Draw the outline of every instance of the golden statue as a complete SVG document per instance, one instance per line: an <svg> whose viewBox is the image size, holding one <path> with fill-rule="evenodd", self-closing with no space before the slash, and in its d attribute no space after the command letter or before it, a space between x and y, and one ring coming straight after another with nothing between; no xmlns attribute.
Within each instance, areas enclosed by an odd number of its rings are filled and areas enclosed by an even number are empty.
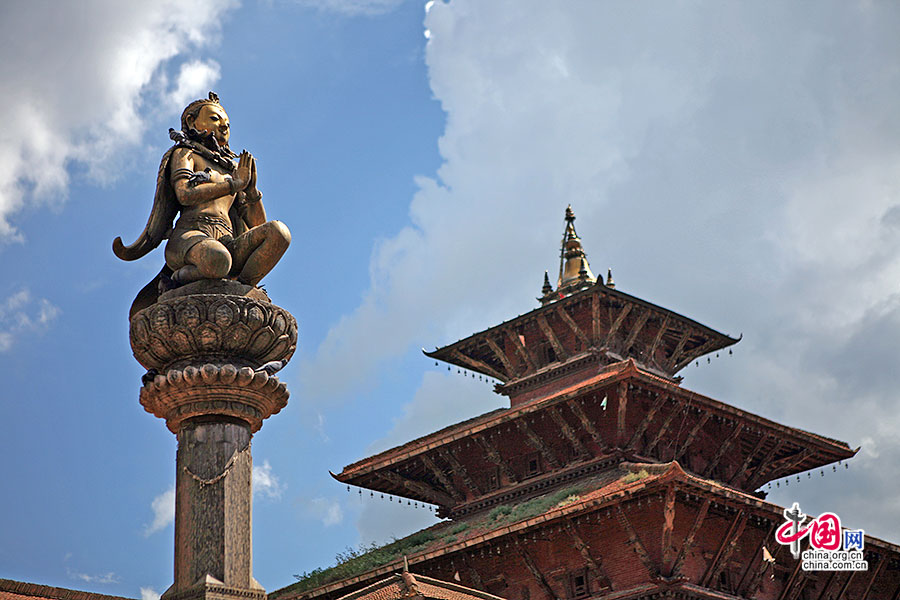
<svg viewBox="0 0 900 600"><path fill-rule="evenodd" d="M279 221L267 221L257 184L256 160L246 150L237 155L229 149L230 122L216 95L210 91L209 98L195 101L187 106L181 116L181 131L169 130L175 145L164 154L160 166L153 206L145 229L133 244L125 246L119 237L113 241L113 252L122 260L135 260L147 254L168 237L165 252L166 265L154 281L142 290L132 307L132 314L153 303L162 291L203 279L230 278L254 287L272 269L287 249L291 239L289 229Z"/></svg>

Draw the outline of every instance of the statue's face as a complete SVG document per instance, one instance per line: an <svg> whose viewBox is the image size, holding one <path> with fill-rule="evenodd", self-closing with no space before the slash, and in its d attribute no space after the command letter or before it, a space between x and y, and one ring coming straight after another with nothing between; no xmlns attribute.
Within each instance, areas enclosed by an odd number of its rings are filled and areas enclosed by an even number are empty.
<svg viewBox="0 0 900 600"><path fill-rule="evenodd" d="M218 143L223 146L227 144L230 136L230 122L227 115L221 106L213 104L205 104L201 108L193 124L194 129L201 131L205 130L213 134Z"/></svg>

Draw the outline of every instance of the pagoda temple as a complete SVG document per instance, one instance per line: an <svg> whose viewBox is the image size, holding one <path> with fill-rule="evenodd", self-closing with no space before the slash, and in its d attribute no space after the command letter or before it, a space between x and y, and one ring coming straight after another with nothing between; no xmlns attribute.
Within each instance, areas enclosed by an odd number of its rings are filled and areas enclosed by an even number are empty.
<svg viewBox="0 0 900 600"><path fill-rule="evenodd" d="M783 508L765 501L764 484L852 458L856 451L843 442L781 424L684 388L679 373L688 364L740 341L686 317L616 289L610 272L605 280L594 275L576 229L574 212L568 207L560 253L560 270L554 287L546 273L537 309L431 352L427 356L499 381L494 390L509 397L510 405L441 430L345 467L335 478L346 485L437 506L437 514L449 519L396 543L383 559L346 565L269 594L273 600L334 600L397 572L406 553L411 571L515 600L668 598L814 600L900 599L900 546L865 536L866 571L804 571L789 547L776 543L775 530L785 522Z"/></svg>

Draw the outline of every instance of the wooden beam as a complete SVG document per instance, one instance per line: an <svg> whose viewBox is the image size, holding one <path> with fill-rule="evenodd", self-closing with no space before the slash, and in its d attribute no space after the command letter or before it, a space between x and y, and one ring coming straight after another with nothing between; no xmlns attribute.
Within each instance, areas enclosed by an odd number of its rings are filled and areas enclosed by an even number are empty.
<svg viewBox="0 0 900 600"><path fill-rule="evenodd" d="M561 305L556 305L556 312L561 319L565 322L574 333L581 341L585 350L593 345L591 341L580 328L575 321Z"/></svg>
<svg viewBox="0 0 900 600"><path fill-rule="evenodd" d="M465 501L465 495L461 493L451 480L437 465L427 454L423 454L421 457L423 463L435 476L438 480L445 488L450 495L458 502Z"/></svg>
<svg viewBox="0 0 900 600"><path fill-rule="evenodd" d="M567 400L566 404L578 419L582 426L588 433L599 448L604 449L606 446L598 430L594 426L575 398Z"/></svg>
<svg viewBox="0 0 900 600"><path fill-rule="evenodd" d="M527 443L540 452L548 464L552 468L558 468L560 464L551 448L548 447L541 439L527 424L524 418L520 418L515 421L518 428L526 437Z"/></svg>
<svg viewBox="0 0 900 600"><path fill-rule="evenodd" d="M506 328L504 331L513 345L525 362L528 371L535 371L536 369L535 363L530 354L517 333L510 328Z"/></svg>
<svg viewBox="0 0 900 600"><path fill-rule="evenodd" d="M694 440L711 416L710 411L704 411L702 416L693 426L685 440L672 458L673 461L678 461L687 452Z"/></svg>
<svg viewBox="0 0 900 600"><path fill-rule="evenodd" d="M454 473L460 476L466 486L473 492L475 496L479 496L483 493L469 475L468 472L451 451L441 448L443 449L438 450L439 455L450 465Z"/></svg>
<svg viewBox="0 0 900 600"><path fill-rule="evenodd" d="M829 594L832 586L837 578L838 571L832 571L828 578L826 583L821 592L817 598L817 600L829 600Z"/></svg>
<svg viewBox="0 0 900 600"><path fill-rule="evenodd" d="M449 351L450 356L467 365L472 369L486 374L500 381L504 382L509 378L482 361L469 356L454 348Z"/></svg>
<svg viewBox="0 0 900 600"><path fill-rule="evenodd" d="M599 293L596 292L591 295L592 303L592 345L596 347L600 342L601 329L600 324L600 304Z"/></svg>
<svg viewBox="0 0 900 600"><path fill-rule="evenodd" d="M759 440L752 450L747 455L744 461L728 482L731 486L747 469L753 458L764 445L771 436L770 434L762 434Z"/></svg>
<svg viewBox="0 0 900 600"><path fill-rule="evenodd" d="M560 597L552 588L547 580L537 567L533 560L524 547L519 541L518 537L514 537L515 546L527 569L538 584L548 595L549 600L553 600Z"/></svg>
<svg viewBox="0 0 900 600"><path fill-rule="evenodd" d="M715 347L719 340L715 338L711 338L690 352L692 356L689 358L680 360L674 367L674 372L679 370L691 362L694 358L698 358L710 351Z"/></svg>
<svg viewBox="0 0 900 600"><path fill-rule="evenodd" d="M671 371L680 359L686 343L690 337L690 330L688 329L683 332L671 356L667 359L667 366Z"/></svg>
<svg viewBox="0 0 900 600"><path fill-rule="evenodd" d="M650 577L654 577L659 574L659 570L652 560L639 538L637 534L621 507L621 503L616 505L617 516L618 520L625 530L628 536L630 544L641 560L644 565L647 569Z"/></svg>
<svg viewBox="0 0 900 600"><path fill-rule="evenodd" d="M496 357L503 365L510 378L518 378L520 375L514 367L504 351L490 335L486 335L484 339L487 344Z"/></svg>
<svg viewBox="0 0 900 600"><path fill-rule="evenodd" d="M609 347L617 331L632 308L632 304L626 304L620 311L610 328L607 334L606 340L604 345Z"/></svg>
<svg viewBox="0 0 900 600"><path fill-rule="evenodd" d="M754 572L749 584L743 593L742 597L749 598L754 597L761 584L763 576L769 568L773 569L772 578L774 578L774 572L775 564L770 565L762 563L762 560L758 569ZM776 562L781 551L785 546L778 544L774 544L777 546L773 555L773 558Z"/></svg>
<svg viewBox="0 0 900 600"><path fill-rule="evenodd" d="M662 573L668 576L672 575L671 574L672 550L672 535L674 527L675 509L675 486L671 484L667 486L665 499L663 507L663 527L661 539Z"/></svg>
<svg viewBox="0 0 900 600"><path fill-rule="evenodd" d="M745 581L755 565L758 570L766 568L761 564L763 560L762 555L762 550L766 542L774 538L773 537L778 523L772 523L768 530L761 539L755 550L751 555L735 589L735 594L739 596L739 591L743 588Z"/></svg>
<svg viewBox="0 0 900 600"><path fill-rule="evenodd" d="M644 450L647 455L652 455L653 450L654 450L666 433L672 422L678 413L682 403L680 400L678 403L671 411L664 421L654 437Z"/></svg>
<svg viewBox="0 0 900 600"><path fill-rule="evenodd" d="M747 484L745 485L745 489L755 490L761 482L761 478L765 473L769 466L769 462L774 455L778 452L784 443L784 439L778 439L777 441L763 457L754 471L747 479Z"/></svg>
<svg viewBox="0 0 900 600"><path fill-rule="evenodd" d="M802 564L802 560L797 560L794 568L780 595L779 594L778 600L786 600L788 596L796 582L797 576L800 571L800 568Z"/></svg>
<svg viewBox="0 0 900 600"><path fill-rule="evenodd" d="M617 427L616 446L622 448L624 444L627 406L627 384L624 382L620 382L617 387Z"/></svg>
<svg viewBox="0 0 900 600"><path fill-rule="evenodd" d="M627 448L633 449L644 433L649 425L655 417L658 412L670 397L664 394L660 394L657 400L646 414L632 436L631 439L627 445Z"/></svg>
<svg viewBox="0 0 900 600"><path fill-rule="evenodd" d="M591 454L577 436L575 432L565 420L559 410L555 405L547 409L551 417L561 430L565 438L569 441L577 455L582 456L591 456Z"/></svg>
<svg viewBox="0 0 900 600"><path fill-rule="evenodd" d="M591 554L591 550L587 543L583 540L569 519L563 519L563 525L573 542L573 543L594 577L598 582L604 579L608 581L611 581L602 567L600 562L596 561Z"/></svg>
<svg viewBox="0 0 900 600"><path fill-rule="evenodd" d="M776 474L778 471L785 472L790 472L808 458L814 454L813 450L806 448L771 463L769 467L766 471L767 476L774 478L782 477Z"/></svg>
<svg viewBox="0 0 900 600"><path fill-rule="evenodd" d="M563 362L568 358L568 354L559 341L546 319L545 315L542 313L538 313L535 319L539 327L544 335L550 343L554 350L557 361Z"/></svg>
<svg viewBox="0 0 900 600"><path fill-rule="evenodd" d="M723 567L727 564L734 549L745 527L747 520L747 513L742 510L737 513L719 547L716 554L709 565L701 581L701 585L704 585L708 587L717 585L716 580Z"/></svg>
<svg viewBox="0 0 900 600"><path fill-rule="evenodd" d="M844 595L855 576L858 571L850 571L849 574L837 595L835 600L851 600L845 597Z"/></svg>
<svg viewBox="0 0 900 600"><path fill-rule="evenodd" d="M706 498L701 505L688 536L686 537L672 566L671 573L672 577L676 577L680 574L680 570L687 555L694 543L695 538L701 527L706 517L711 502L710 498Z"/></svg>
<svg viewBox="0 0 900 600"><path fill-rule="evenodd" d="M507 461L503 460L498 449L482 434L474 436L476 440L483 448L488 459L502 471L510 482L517 483L518 479Z"/></svg>
<svg viewBox="0 0 900 600"><path fill-rule="evenodd" d="M664 334L667 329L670 318L671 317L667 314L664 318L654 339L647 353L647 360L651 361L655 364L659 364L654 359L656 349L661 341Z"/></svg>
<svg viewBox="0 0 900 600"><path fill-rule="evenodd" d="M892 596L891 600L900 600L900 585L899 583L897 588Z"/></svg>
<svg viewBox="0 0 900 600"><path fill-rule="evenodd" d="M738 422L726 440L720 444L717 451L702 473L702 477L709 477L721 459L740 435L743 431L744 425L742 422Z"/></svg>
<svg viewBox="0 0 900 600"><path fill-rule="evenodd" d="M804 571L800 575L795 586L790 591L786 600L796 600L803 591L804 588L810 578L808 573Z"/></svg>
<svg viewBox="0 0 900 600"><path fill-rule="evenodd" d="M878 562L878 566L872 574L865 588L860 600L867 600L872 587L877 578L881 572L884 565L887 561L886 557L875 555L879 558Z"/></svg>
<svg viewBox="0 0 900 600"><path fill-rule="evenodd" d="M637 337L651 315L650 309L644 308L643 312L638 316L637 320L632 327L622 347L622 353L626 354L633 345Z"/></svg>
<svg viewBox="0 0 900 600"><path fill-rule="evenodd" d="M409 479L395 472L388 470L384 470L373 473L378 477L394 485L398 485L408 490L413 493L423 497L427 501L440 506L452 506L455 502L451 496L423 483Z"/></svg>

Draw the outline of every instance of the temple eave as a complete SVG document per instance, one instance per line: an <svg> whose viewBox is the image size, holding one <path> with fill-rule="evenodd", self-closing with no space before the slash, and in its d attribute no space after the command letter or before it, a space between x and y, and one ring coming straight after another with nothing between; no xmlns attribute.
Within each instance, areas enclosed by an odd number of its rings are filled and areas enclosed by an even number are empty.
<svg viewBox="0 0 900 600"><path fill-rule="evenodd" d="M721 333L679 314L604 285L598 284L589 286L563 298L545 304L517 317L443 347L422 352L427 356L508 384L531 375L537 370L564 363L571 355L590 350L595 351L607 349L624 358L633 358L652 368L671 376L701 356L727 348L741 340Z"/></svg>
<svg viewBox="0 0 900 600"><path fill-rule="evenodd" d="M676 460L668 463L622 463L617 476L600 483L595 489L585 490L548 510L516 522L499 524L487 530L480 529L474 522L460 540L453 536L443 537L442 531L453 527L457 521L433 525L435 543L407 557L410 565L432 564L460 554L498 547L505 542L515 544L516 540L527 539L529 532L549 528L565 529L578 520L601 523L611 518L615 520L625 504L627 513L644 503L660 503L667 494L678 494L678 506L690 501L696 505L708 503L711 512L714 503L719 513L741 520L764 532L783 520L783 508L751 494L687 472ZM331 593L363 585L400 568L402 561L397 560L366 572L317 587L292 593L293 585L269 595L274 598L294 599L330 598ZM676 577L655 579L641 587L627 587L608 597L622 598L641 597L644 591L652 589L677 589L699 593L698 598L734 598L698 581L691 581L675 573ZM900 546L866 535L864 545L880 554L879 560L900 561ZM735 541L741 533L734 533Z"/></svg>

